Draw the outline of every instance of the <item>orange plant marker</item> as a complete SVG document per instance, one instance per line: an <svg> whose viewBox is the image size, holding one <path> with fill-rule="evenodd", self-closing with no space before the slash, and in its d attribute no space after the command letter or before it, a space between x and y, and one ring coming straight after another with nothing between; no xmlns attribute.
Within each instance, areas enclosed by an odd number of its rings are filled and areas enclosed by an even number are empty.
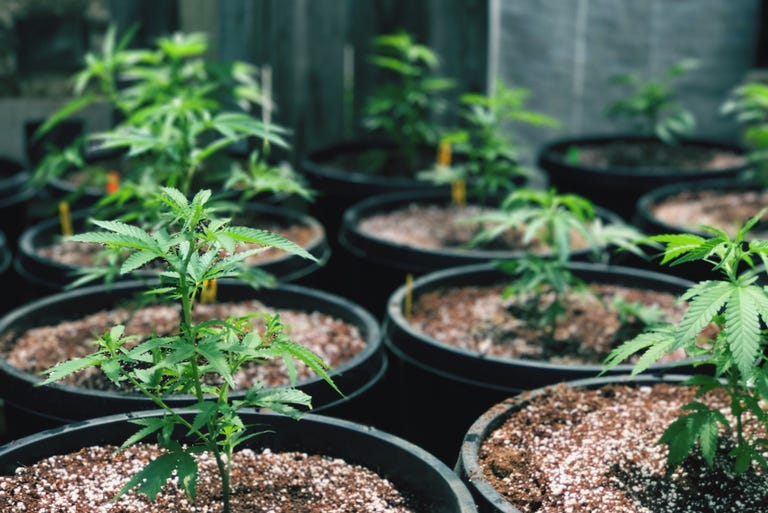
<svg viewBox="0 0 768 513"><path fill-rule="evenodd" d="M74 234L73 231L72 221L69 203L65 201L63 201L58 204L59 217L62 236L69 237Z"/></svg>
<svg viewBox="0 0 768 513"><path fill-rule="evenodd" d="M217 292L217 279L212 279L210 280L204 280L202 289L200 295L200 302L203 304L210 304L216 302Z"/></svg>
<svg viewBox="0 0 768 513"><path fill-rule="evenodd" d="M105 188L108 194L114 194L118 190L120 182L120 173L114 170L109 172L107 176L107 180Z"/></svg>

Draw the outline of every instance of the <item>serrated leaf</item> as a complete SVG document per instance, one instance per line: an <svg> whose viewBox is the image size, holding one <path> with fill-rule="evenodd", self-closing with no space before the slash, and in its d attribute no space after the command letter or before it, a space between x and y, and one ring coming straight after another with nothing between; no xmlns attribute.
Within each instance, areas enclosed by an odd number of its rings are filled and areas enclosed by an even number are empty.
<svg viewBox="0 0 768 513"><path fill-rule="evenodd" d="M168 418L165 416L161 417L154 417L139 419L134 419L130 420L131 423L139 425L143 427L123 442L119 449L122 450L137 443L163 428L164 425L168 422Z"/></svg>
<svg viewBox="0 0 768 513"><path fill-rule="evenodd" d="M164 454L149 462L143 469L133 476L119 491L116 498L120 497L133 488L138 487L137 493L146 495L150 500L154 500L171 477L176 473L179 485L189 497L194 498L197 478L197 466L193 456L180 452L173 452Z"/></svg>
<svg viewBox="0 0 768 513"><path fill-rule="evenodd" d="M36 384L36 386L46 385L62 379L67 376L86 368L99 365L103 359L103 355L96 353L84 357L57 363L54 367L46 371L48 377L41 382Z"/></svg>
<svg viewBox="0 0 768 513"><path fill-rule="evenodd" d="M726 340L737 367L745 380L751 377L754 365L759 353L760 335L760 325L758 312L753 299L753 292L752 288L737 287L732 289L726 305L725 315L726 323Z"/></svg>
<svg viewBox="0 0 768 513"><path fill-rule="evenodd" d="M723 307L733 291L734 287L730 282L706 282L706 287L696 287L697 295L690 300L688 308L679 324L675 334L677 348L693 340L713 318Z"/></svg>
<svg viewBox="0 0 768 513"><path fill-rule="evenodd" d="M120 274L126 274L138 269L156 258L160 255L151 251L142 250L128 256L121 266Z"/></svg>
<svg viewBox="0 0 768 513"><path fill-rule="evenodd" d="M277 234L264 230L240 226L234 226L225 229L221 232L237 241L253 243L276 248L317 262L317 259L303 248L291 241Z"/></svg>

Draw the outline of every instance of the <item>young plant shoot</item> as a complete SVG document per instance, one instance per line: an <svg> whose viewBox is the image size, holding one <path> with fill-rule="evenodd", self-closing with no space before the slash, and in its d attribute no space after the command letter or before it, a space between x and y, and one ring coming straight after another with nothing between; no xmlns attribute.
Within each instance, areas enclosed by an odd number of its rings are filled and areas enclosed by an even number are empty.
<svg viewBox="0 0 768 513"><path fill-rule="evenodd" d="M466 128L449 134L442 139L456 146L454 151L462 157L448 169L437 164L433 169L419 174L419 178L432 181L438 184L447 184L460 179L467 183L473 195L482 201L511 192L516 187L515 180L528 176L529 172L521 163L521 150L514 137L506 128L513 123L521 123L529 126L558 127L559 123L556 119L541 113L525 109L524 104L529 94L527 90L520 88L509 88L499 79L492 95L469 93L462 96L461 101L464 107L462 117Z"/></svg>
<svg viewBox="0 0 768 513"><path fill-rule="evenodd" d="M514 282L505 290L505 297L532 295L532 300L538 304L541 295L553 293L554 297L543 313L542 320L552 333L556 322L563 312L566 296L574 291L587 290L581 281L566 267L573 254L573 242L575 238L581 239L595 260L603 258L606 248L612 245L636 252L640 250L631 243L642 236L638 231L627 225L621 224L604 225L595 215L594 207L590 201L580 196L571 194L557 194L554 190L542 191L527 189L518 189L510 194L503 202L501 209L467 220L484 226L473 241L473 245L482 245L494 240L510 230L523 230L521 242L526 245L536 240L550 248L549 255L539 255L527 250L518 258L502 262L499 268L515 277Z"/></svg>
<svg viewBox="0 0 768 513"><path fill-rule="evenodd" d="M262 230L230 225L228 220L215 217L209 204L211 193L206 190L198 192L190 202L178 189L164 188L158 198L164 207L161 225L150 231L118 221L93 221L103 231L85 233L71 237L74 241L98 243L130 254L122 263L121 273L127 273L149 262L159 263L164 268L158 284L145 293L179 303L181 312L177 335L170 336L127 337L122 325L115 326L96 340L96 350L89 356L61 363L49 370L45 385L88 367L98 367L115 385L129 384L167 413L162 417L133 420L141 429L122 444L122 449L154 435L167 452L151 462L125 484L120 495L134 488L153 499L172 475L178 476L178 485L193 499L195 495L197 469L193 454L208 450L214 456L221 479L224 511L229 511L232 452L244 441L255 436L241 420L237 412L244 407L264 408L298 418L304 407L310 407L311 398L296 388L265 389L257 384L237 400L229 397L234 385L233 375L245 364L279 358L285 362L292 384L297 376L294 359L302 362L336 389L324 363L318 356L294 342L285 334L279 316L265 316L266 329L261 333L244 317L192 322L192 308L205 285L212 280L243 277L245 258L266 248L276 248L312 259L306 251L280 236ZM169 395L191 395L194 399L192 419L171 409L165 401ZM194 441L185 446L174 437L174 429L187 433ZM204 375L217 378L203 380Z"/></svg>
<svg viewBox="0 0 768 513"><path fill-rule="evenodd" d="M438 65L438 57L429 47L415 43L411 35L401 32L377 37L373 40L376 52L371 58L372 63L388 72L388 80L368 98L365 108L364 127L379 133L394 142L396 154L406 167L415 171L419 169L419 155L424 147L434 147L438 141L438 130L429 117L444 109L444 101L438 96L453 87L453 81L433 75Z"/></svg>
<svg viewBox="0 0 768 513"><path fill-rule="evenodd" d="M689 234L668 234L649 237L649 241L664 245L662 264L676 265L699 260L710 264L714 273L713 279L702 281L688 289L679 300L687 302L687 309L678 325L662 324L628 341L613 351L605 361L606 370L626 361L631 356L640 355L631 373L636 375L646 370L661 357L674 351L682 350L698 364L714 368L714 375L697 375L688 380L688 384L699 386L698 396L717 388L725 391L730 399L730 409L735 425L721 412L695 400L684 407L686 413L668 426L660 441L669 447L668 462L671 468L681 465L697 443L706 462L712 466L721 441L721 426L735 435L734 445L729 453L733 458L733 469L740 474L748 470L753 462L768 469L765 455L768 445L765 435L768 425L768 412L764 409L768 398L768 368L765 355L768 348L765 326L768 321L768 289L757 281L768 263L768 240L746 240L747 233L766 215L767 208L746 222L733 237L718 228L702 227L711 237ZM717 329L714 336L704 337L701 330L713 324Z"/></svg>
<svg viewBox="0 0 768 513"><path fill-rule="evenodd" d="M755 172L758 182L764 186L768 183L768 85L757 82L751 82L736 88L729 99L722 105L722 113L734 115L737 121L744 127L743 138L750 150L749 156L755 167Z"/></svg>
<svg viewBox="0 0 768 513"><path fill-rule="evenodd" d="M625 120L629 126L641 134L656 137L668 144L673 144L682 137L689 136L695 127L695 119L692 113L684 108L677 100L677 94L672 85L673 81L696 67L697 63L693 60L684 60L668 68L659 79L650 79L644 80L636 73L621 74L613 77L612 83L632 89L627 96L611 104L607 112L609 117Z"/></svg>

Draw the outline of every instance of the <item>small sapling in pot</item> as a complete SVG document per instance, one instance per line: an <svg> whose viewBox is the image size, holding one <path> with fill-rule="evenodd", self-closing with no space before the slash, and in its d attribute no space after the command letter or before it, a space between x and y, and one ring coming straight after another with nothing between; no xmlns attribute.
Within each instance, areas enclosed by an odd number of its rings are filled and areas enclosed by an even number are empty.
<svg viewBox="0 0 768 513"><path fill-rule="evenodd" d="M116 385L129 384L167 413L163 416L134 420L141 428L123 444L123 449L153 435L166 453L149 463L120 489L121 495L134 488L152 499L172 475L177 475L179 486L194 499L197 471L194 454L208 450L214 456L221 482L224 512L229 512L232 453L241 443L256 435L239 419L238 410L250 407L264 408L298 418L312 399L296 388L264 388L254 385L241 399L231 400L229 395L234 386L233 376L244 364L278 358L284 361L292 382L297 378L294 360L301 361L335 388L324 363L318 356L289 339L278 316L253 316L192 322L192 305L210 290L210 284L224 278L242 278L249 268L242 264L249 255L273 247L313 259L306 251L280 236L258 229L230 225L229 220L216 217L210 203L211 191L201 190L190 200L177 189L163 188L156 198L161 204L159 221L152 231L118 221L93 221L103 231L83 233L72 237L73 241L103 244L106 248L128 253L119 271L127 273L150 262L161 267L160 281L145 293L179 303L181 310L178 333L170 336L140 338L126 334L123 325L116 325L97 339L95 351L90 355L58 364L50 370L43 384L53 382L87 367L97 367ZM178 394L194 396L194 416L191 420L168 406L164 398ZM183 429L195 441L184 446L172 436L175 428ZM255 317L262 317L263 327L258 330L252 322ZM259 248L246 248L244 244L259 244Z"/></svg>

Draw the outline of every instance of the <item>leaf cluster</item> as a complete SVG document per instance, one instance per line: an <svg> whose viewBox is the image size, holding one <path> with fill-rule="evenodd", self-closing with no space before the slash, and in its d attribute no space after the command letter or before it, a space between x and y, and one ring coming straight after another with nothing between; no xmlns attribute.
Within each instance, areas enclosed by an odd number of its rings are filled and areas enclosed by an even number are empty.
<svg viewBox="0 0 768 513"><path fill-rule="evenodd" d="M673 467L681 463L697 441L707 462L711 465L718 446L719 425L733 428L737 438L735 448L730 452L735 459L734 467L737 472L744 472L753 461L768 467L764 454L768 443L763 437L768 426L768 414L763 410L768 397L768 369L765 364L765 352L768 347L765 328L768 318L768 289L757 281L768 262L768 242L760 240L746 240L747 233L766 214L765 210L747 221L733 237L718 228L702 227L711 236L707 237L691 234L667 234L648 237L650 242L664 244L662 264L676 265L697 260L709 263L720 278L702 281L694 285L681 296L680 300L687 302L687 309L678 325L664 324L640 335L614 350L604 363L607 370L636 354L641 354L631 373L638 374L646 370L662 356L681 349L699 365L712 366L715 376L698 376L689 382L700 386L699 394L714 389L724 389L730 397L730 409L737 425L730 426L728 420L718 412L697 401L686 406L687 413L669 426L661 441L669 446L669 464ZM702 340L702 330L712 324L716 327L716 335ZM748 424L755 424L755 429L747 428Z"/></svg>
<svg viewBox="0 0 768 513"><path fill-rule="evenodd" d="M573 238L577 237L582 239L595 259L600 258L609 245L628 247L642 235L629 226L604 225L596 218L594 206L588 199L572 194L559 194L553 189L545 191L521 188L511 192L503 202L500 209L468 219L467 222L478 223L484 227L471 242L475 245L485 244L501 236L509 230L522 230L522 241L526 246L537 240L550 248L550 255L542 256L526 250L519 258L501 263L501 269L514 276L515 280L507 289L504 294L520 296L531 293L538 297L545 293L555 293L555 299L544 313L544 318L551 326L565 310L564 306L566 295L575 290L586 290L581 281L566 267L573 254Z"/></svg>
<svg viewBox="0 0 768 513"><path fill-rule="evenodd" d="M487 95L468 93L461 96L462 116L465 127L441 138L455 146L457 152L462 158L448 169L441 169L439 164L432 170L418 174L420 178L443 184L460 179L470 184L473 192L481 200L485 200L495 195L508 194L515 186L513 179L528 176L529 172L521 163L520 148L512 136L503 129L513 123L535 126L558 127L560 122L550 116L523 108L530 92L522 88L510 88L498 79L493 94Z"/></svg>
<svg viewBox="0 0 768 513"><path fill-rule="evenodd" d="M175 34L157 39L156 47L145 49L128 48L134 31L130 31L118 40L115 29L111 27L106 33L100 53L87 53L84 69L75 76L75 98L55 113L39 129L36 136L41 137L61 122L95 103L105 103L114 108L120 120L113 129L87 137L89 149L109 149L123 151L128 160L123 182L141 183L145 186L121 190L123 203L127 194L143 192L148 184L178 188L186 194L190 193L197 176L212 157L225 158L224 151L236 143L254 139L287 148L287 131L280 126L263 122L252 114L260 108L274 108L263 94L257 80L258 68L243 62L210 62L203 57L209 46L204 33ZM66 153L71 158L64 160L52 152L36 170L36 181L41 184L69 169L74 164L71 153L82 151L84 142L80 141Z"/></svg>
<svg viewBox="0 0 768 513"><path fill-rule="evenodd" d="M419 149L425 146L434 146L437 142L438 136L436 128L430 119L431 115L444 109L445 103L440 94L452 88L453 81L436 75L435 71L438 65L439 59L433 50L426 46L415 42L410 34L403 32L379 36L373 39L375 50L369 61L388 73L387 81L372 93L366 101L363 125L372 131L379 132L395 143L396 150L401 158L413 168L416 162Z"/></svg>
<svg viewBox="0 0 768 513"><path fill-rule="evenodd" d="M139 491L153 497L172 474L178 475L180 486L193 497L197 469L191 454L205 449L214 453L222 480L226 512L228 508L230 466L233 449L251 436L237 414L243 407L262 407L297 418L310 405L310 397L295 388L265 389L258 385L251 388L239 399L230 399L230 391L235 388L234 375L245 365L278 358L284 362L293 384L298 374L293 360L301 361L337 390L321 358L288 338L278 315L263 317L265 328L263 334L256 331L249 317L214 319L193 324L192 307L207 282L226 278L243 278L245 259L267 248L276 248L313 259L305 250L278 235L263 230L231 225L228 219L217 218L210 204L211 191L201 190L190 200L177 189L164 188L158 198L164 207L163 223L151 231L119 221L93 221L102 231L84 233L71 237L73 241L97 243L128 254L121 267L121 273L128 273L150 262L161 262L164 267L160 282L145 292L150 295L181 303L180 327L175 335L141 338L126 335L123 326L117 325L97 339L95 352L84 357L61 363L50 369L44 385L88 367L98 367L116 385L128 383L166 411L166 416L136 421L142 428L124 443L123 448L152 435L158 435L158 442L169 452L150 463L127 483L120 494L138 485ZM168 396L178 394L194 396L192 420L171 409L165 401ZM191 445L182 447L172 436L175 428L181 428L196 441ZM203 375L217 378L203 380Z"/></svg>
<svg viewBox="0 0 768 513"><path fill-rule="evenodd" d="M677 94L672 85L673 81L696 67L697 63L693 60L682 60L665 71L660 78L644 79L635 73L621 74L613 77L612 83L631 89L625 97L611 104L607 111L608 116L625 120L634 129L645 135L654 135L668 144L673 144L680 138L691 134L695 126L695 118L691 112L682 107L677 98Z"/></svg>

